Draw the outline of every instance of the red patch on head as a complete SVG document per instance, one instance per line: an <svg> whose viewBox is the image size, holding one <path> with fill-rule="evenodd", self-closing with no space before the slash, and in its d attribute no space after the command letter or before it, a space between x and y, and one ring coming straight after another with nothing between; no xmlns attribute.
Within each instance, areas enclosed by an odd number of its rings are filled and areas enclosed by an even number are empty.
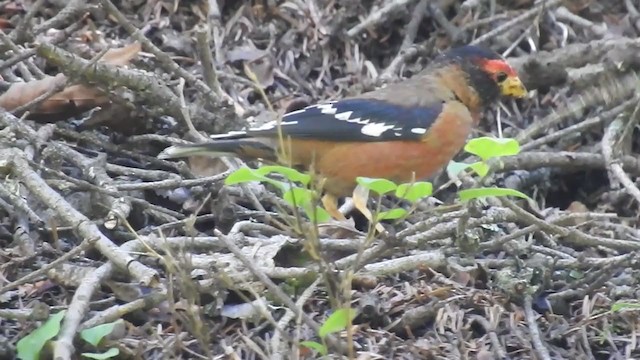
<svg viewBox="0 0 640 360"><path fill-rule="evenodd" d="M482 59L480 65L483 69L489 73L494 74L501 72L505 73L508 76L517 76L516 72L505 60L499 59Z"/></svg>

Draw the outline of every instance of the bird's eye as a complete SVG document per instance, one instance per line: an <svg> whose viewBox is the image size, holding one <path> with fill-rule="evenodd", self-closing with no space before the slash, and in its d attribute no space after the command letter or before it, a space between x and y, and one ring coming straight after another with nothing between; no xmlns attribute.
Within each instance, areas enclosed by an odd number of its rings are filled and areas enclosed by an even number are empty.
<svg viewBox="0 0 640 360"><path fill-rule="evenodd" d="M497 82L501 83L505 81L507 78L508 77L506 73L502 72L500 72L496 74L496 78Z"/></svg>

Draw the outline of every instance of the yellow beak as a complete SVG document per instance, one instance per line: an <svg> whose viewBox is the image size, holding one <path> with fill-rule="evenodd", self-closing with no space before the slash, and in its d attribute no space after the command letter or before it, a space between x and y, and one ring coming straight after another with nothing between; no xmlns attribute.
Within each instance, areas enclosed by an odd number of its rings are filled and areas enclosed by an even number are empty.
<svg viewBox="0 0 640 360"><path fill-rule="evenodd" d="M527 91L521 80L516 76L510 76L504 81L500 84L500 90L501 94L505 96L509 96L519 98L523 98L527 93Z"/></svg>

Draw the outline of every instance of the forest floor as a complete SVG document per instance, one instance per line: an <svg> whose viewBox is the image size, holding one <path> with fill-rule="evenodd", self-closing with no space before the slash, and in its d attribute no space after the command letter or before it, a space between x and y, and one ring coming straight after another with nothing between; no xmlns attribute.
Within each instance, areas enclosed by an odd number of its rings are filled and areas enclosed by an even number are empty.
<svg viewBox="0 0 640 360"><path fill-rule="evenodd" d="M164 359L320 359L319 349L328 351L327 358L393 359L639 359L640 233L640 132L639 119L640 13L631 0L427 0L147 1L131 0L61 1L0 0L0 90L0 211L0 358L26 357L52 338L42 351L59 359L80 358L81 353L101 353L101 358ZM291 210L274 187L256 183L225 185L224 181L237 162L200 158L161 160L156 157L165 147L276 119L293 103L312 103L359 94L416 74L439 52L461 44L483 45L503 54L520 75L530 94L487 110L472 137L488 135L517 139L521 152L495 162L481 184L515 189L528 195L530 200L508 197L461 203L456 192L480 184L476 175L455 176L444 171L432 180L436 192L404 220L385 223L389 236L372 236L357 216L348 222L323 224L311 232L304 217L291 224ZM111 333L90 344L86 330L106 323ZM348 306L356 311L351 325L344 325L335 309ZM454 160L469 163L475 158L462 151ZM381 208L388 209L393 200L384 198ZM320 331L336 330L320 338Z"/></svg>

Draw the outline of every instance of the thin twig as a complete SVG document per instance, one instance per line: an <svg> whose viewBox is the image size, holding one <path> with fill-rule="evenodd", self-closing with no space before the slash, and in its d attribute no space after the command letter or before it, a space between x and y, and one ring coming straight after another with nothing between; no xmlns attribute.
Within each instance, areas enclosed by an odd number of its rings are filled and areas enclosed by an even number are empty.
<svg viewBox="0 0 640 360"><path fill-rule="evenodd" d="M618 136L624 128L624 124L619 115L606 129L602 142L602 150L605 161L611 173L624 187L631 196L640 204L640 189L635 184L624 170L619 160L614 158L613 154L616 140L619 140Z"/></svg>
<svg viewBox="0 0 640 360"><path fill-rule="evenodd" d="M552 360L548 350L543 343L540 332L540 330L537 324L532 304L532 296L528 294L524 296L524 309L526 321L529 329L532 343L536 352L538 358L542 360Z"/></svg>
<svg viewBox="0 0 640 360"><path fill-rule="evenodd" d="M237 245L227 236L223 234L218 230L214 228L214 234L223 241L227 248L241 261L243 265L267 287L267 289L292 311L318 334L321 326L299 308L295 304L288 295L284 293L282 289L275 284L266 274L258 269L252 261L245 256ZM337 347L343 353L347 347L334 337L329 335L327 338L328 342Z"/></svg>
<svg viewBox="0 0 640 360"><path fill-rule="evenodd" d="M562 0L545 0L536 6L526 11L520 15L479 37L471 42L472 45L479 45L493 38L502 34L519 25L524 24L530 19L538 15L540 11L558 6L562 3Z"/></svg>

